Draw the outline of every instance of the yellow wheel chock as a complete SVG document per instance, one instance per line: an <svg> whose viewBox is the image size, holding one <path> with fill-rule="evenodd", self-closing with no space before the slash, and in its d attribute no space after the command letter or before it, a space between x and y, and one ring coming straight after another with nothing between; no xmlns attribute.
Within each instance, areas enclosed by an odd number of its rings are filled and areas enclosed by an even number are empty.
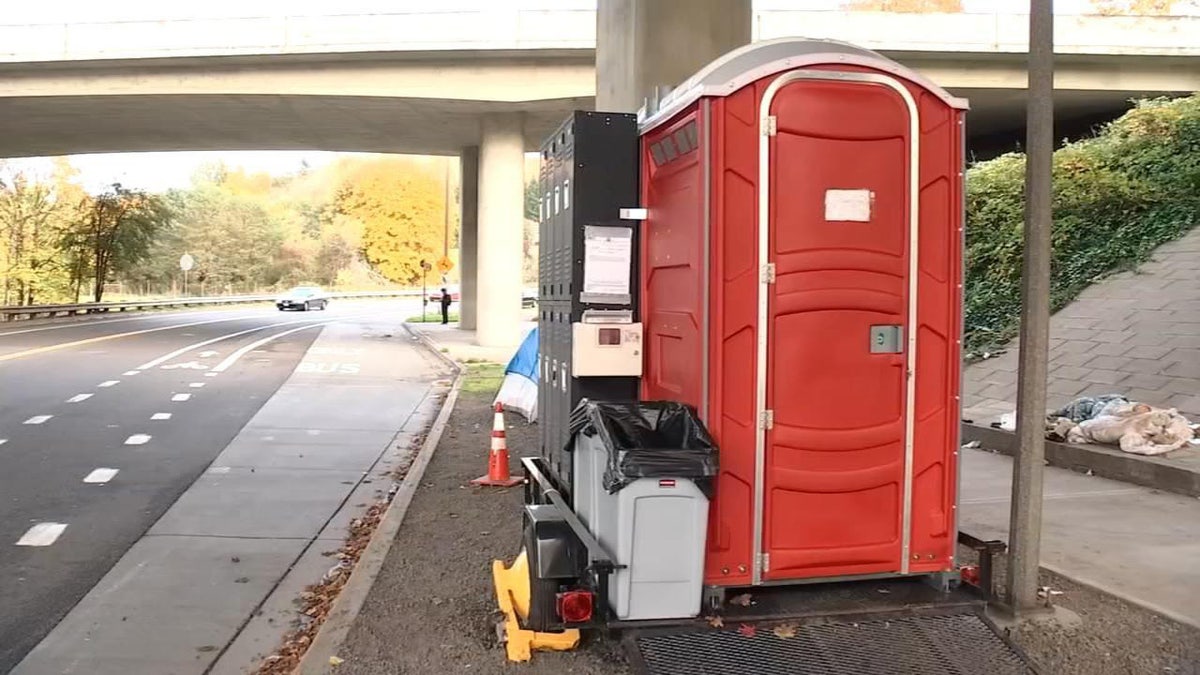
<svg viewBox="0 0 1200 675"><path fill-rule="evenodd" d="M570 629L556 633L536 632L521 628L519 618L528 618L531 592L530 588L528 558L523 548L511 566L506 568L503 561L493 560L493 577L499 608L504 615L503 630L508 661L526 662L531 659L533 650L567 651L576 648L580 639L579 629Z"/></svg>

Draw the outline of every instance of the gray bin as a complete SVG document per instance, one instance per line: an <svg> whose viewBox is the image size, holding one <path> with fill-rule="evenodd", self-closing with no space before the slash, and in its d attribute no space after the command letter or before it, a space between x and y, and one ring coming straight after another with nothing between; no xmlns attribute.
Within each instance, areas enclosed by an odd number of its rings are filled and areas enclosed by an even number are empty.
<svg viewBox="0 0 1200 675"><path fill-rule="evenodd" d="M610 463L620 467L628 451L611 448L612 436L602 433L574 433L572 443L574 470L572 485L574 507L578 516L619 565L626 566L612 574L609 587L609 603L617 619L624 620L676 619L699 616L701 607L709 499L692 479L676 476L626 477L614 486ZM715 473L715 462L704 462L703 473Z"/></svg>

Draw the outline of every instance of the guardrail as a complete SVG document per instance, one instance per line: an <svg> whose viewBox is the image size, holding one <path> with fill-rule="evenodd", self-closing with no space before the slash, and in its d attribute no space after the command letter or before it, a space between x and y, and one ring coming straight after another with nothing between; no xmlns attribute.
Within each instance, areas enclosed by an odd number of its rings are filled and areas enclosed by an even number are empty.
<svg viewBox="0 0 1200 675"><path fill-rule="evenodd" d="M211 305L269 303L276 299L277 295L241 295L243 296L198 297L120 302L85 303L48 305L14 306L0 307L0 323L25 319L44 318L115 312L136 311L140 310ZM328 298L335 299L409 297L421 297L421 291L417 290L329 293Z"/></svg>

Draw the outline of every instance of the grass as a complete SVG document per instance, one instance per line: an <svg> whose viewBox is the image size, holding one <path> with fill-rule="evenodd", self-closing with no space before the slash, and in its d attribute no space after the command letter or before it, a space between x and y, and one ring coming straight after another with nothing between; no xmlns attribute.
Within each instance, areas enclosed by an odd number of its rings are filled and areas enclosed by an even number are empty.
<svg viewBox="0 0 1200 675"><path fill-rule="evenodd" d="M427 311L424 316L419 314L408 318L407 323L441 323L441 316L440 309ZM450 322L459 322L459 313L456 311L451 311L448 316Z"/></svg>
<svg viewBox="0 0 1200 675"><path fill-rule="evenodd" d="M505 366L497 363L471 360L465 364L466 372L461 389L464 394L483 395L494 395L501 385L505 374Z"/></svg>

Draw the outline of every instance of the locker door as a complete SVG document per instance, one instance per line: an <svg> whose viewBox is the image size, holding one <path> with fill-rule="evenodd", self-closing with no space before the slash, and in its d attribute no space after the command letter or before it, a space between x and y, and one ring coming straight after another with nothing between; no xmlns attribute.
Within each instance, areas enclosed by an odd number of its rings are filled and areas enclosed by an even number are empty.
<svg viewBox="0 0 1200 675"><path fill-rule="evenodd" d="M781 76L768 90L763 105L764 125L760 205L768 220L760 246L760 262L767 263L760 288L761 362L759 399L763 430L760 453L759 581L906 573L911 496L911 383L915 338L909 331L909 317L915 316L913 228L917 220L915 104L903 86L882 75L798 71Z"/></svg>

